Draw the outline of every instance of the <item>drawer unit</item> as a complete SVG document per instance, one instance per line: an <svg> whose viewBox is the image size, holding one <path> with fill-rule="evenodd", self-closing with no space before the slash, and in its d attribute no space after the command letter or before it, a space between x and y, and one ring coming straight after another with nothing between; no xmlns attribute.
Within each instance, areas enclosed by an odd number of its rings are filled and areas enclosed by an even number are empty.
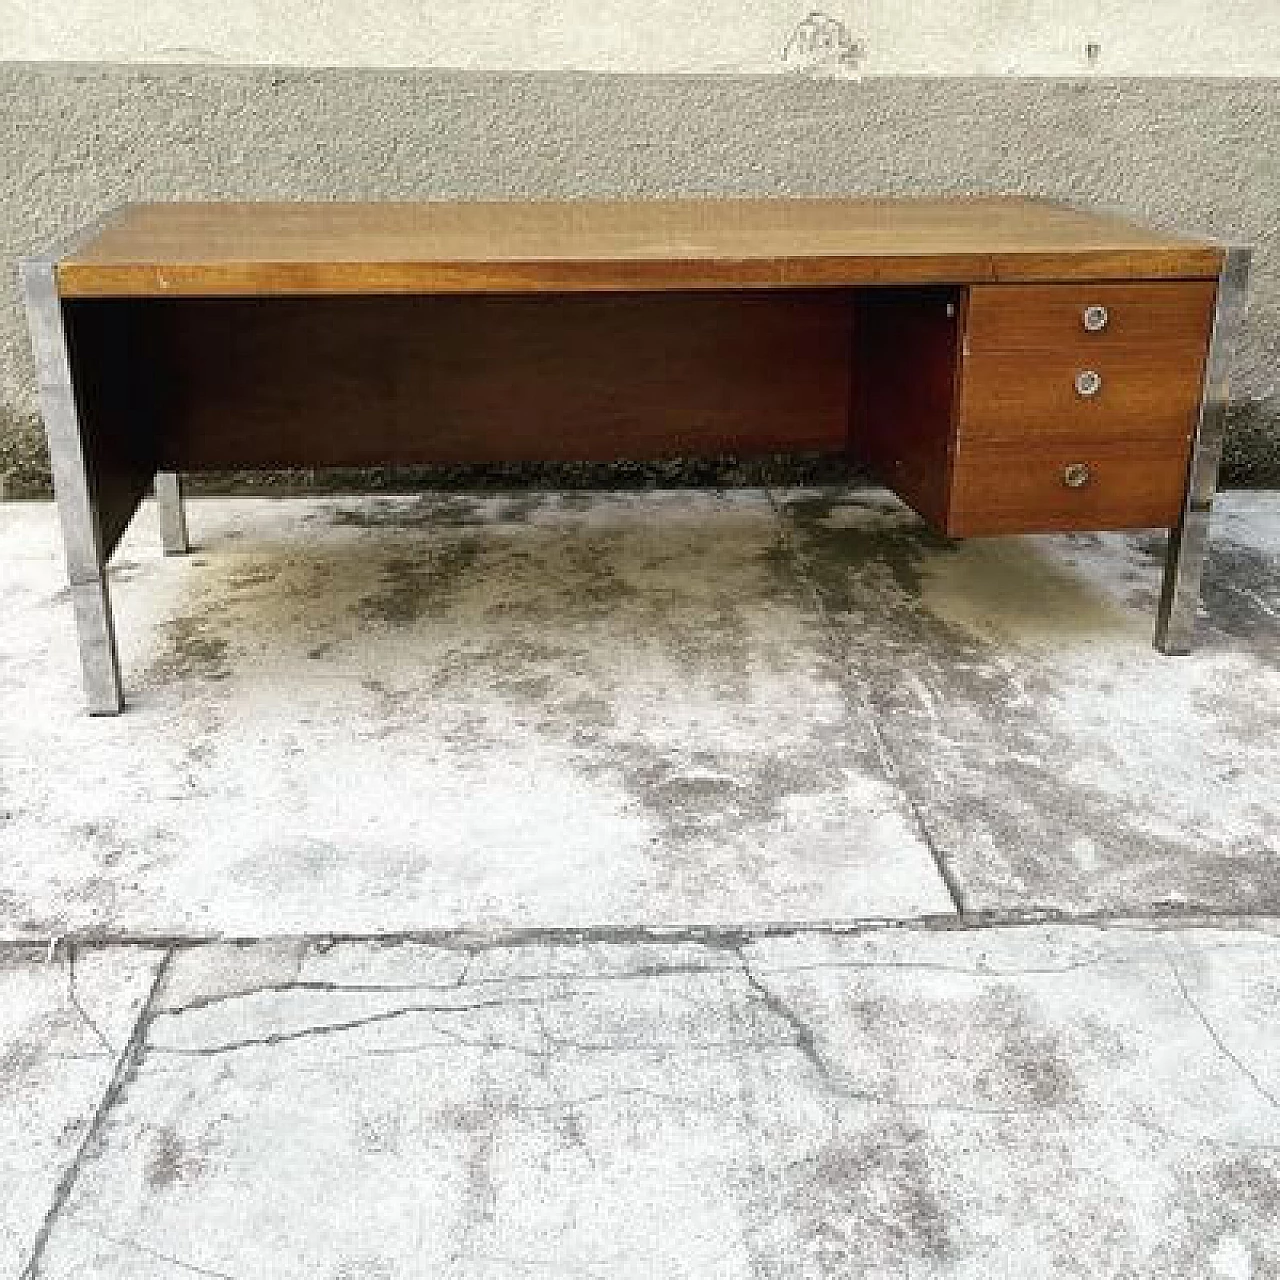
<svg viewBox="0 0 1280 1280"><path fill-rule="evenodd" d="M1011 533L1168 527L1176 521L1182 500L1189 456L1189 443L1085 439L1042 442L987 442L959 449L953 461L947 532L956 537Z"/></svg>
<svg viewBox="0 0 1280 1280"><path fill-rule="evenodd" d="M958 429L960 439L1039 439L1086 435L1102 438L1187 439L1194 432L1202 386L1205 343L1182 340L1161 345L1148 342L1132 345L1110 344L1082 355L1057 349L981 349L971 344L964 365Z"/></svg>
<svg viewBox="0 0 1280 1280"><path fill-rule="evenodd" d="M1209 334L1217 286L1213 279L1126 283L1022 285L978 285L970 290L966 335L972 351L1050 350L1086 354L1119 346L1159 347L1187 342L1203 344Z"/></svg>
<svg viewBox="0 0 1280 1280"><path fill-rule="evenodd" d="M1195 280L1122 284L978 285L969 291L962 342L946 526L952 535L1171 526L1178 518L1198 415L1216 291L1216 282Z"/></svg>

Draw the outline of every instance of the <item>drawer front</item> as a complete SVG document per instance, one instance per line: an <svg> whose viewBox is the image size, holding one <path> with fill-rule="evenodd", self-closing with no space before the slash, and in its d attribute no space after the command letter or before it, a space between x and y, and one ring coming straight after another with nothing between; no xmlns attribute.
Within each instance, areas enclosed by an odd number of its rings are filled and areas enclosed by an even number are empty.
<svg viewBox="0 0 1280 1280"><path fill-rule="evenodd" d="M1050 441L1029 449L1026 442L995 442L959 443L954 461L947 533L959 537L988 534L1168 527L1176 522L1182 502L1189 458L1189 444L1148 440L1103 440L1087 437Z"/></svg>
<svg viewBox="0 0 1280 1280"><path fill-rule="evenodd" d="M1190 437L1195 428L1202 388L1205 345L1184 342L1102 347L1082 357L1069 350L979 350L971 348L964 361L959 427L960 438L1040 440L1089 434L1098 438L1149 438L1169 440Z"/></svg>
<svg viewBox="0 0 1280 1280"><path fill-rule="evenodd" d="M977 285L970 290L966 333L971 350L978 353L990 351L1041 350L1068 351L1082 359L1115 346L1208 345L1217 283L1211 280L1047 285Z"/></svg>

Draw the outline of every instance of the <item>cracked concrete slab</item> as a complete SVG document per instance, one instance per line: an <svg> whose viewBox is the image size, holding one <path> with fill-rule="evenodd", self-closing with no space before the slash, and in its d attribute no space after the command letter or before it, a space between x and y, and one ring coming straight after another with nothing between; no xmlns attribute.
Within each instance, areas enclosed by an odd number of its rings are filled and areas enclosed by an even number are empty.
<svg viewBox="0 0 1280 1280"><path fill-rule="evenodd" d="M194 555L164 560L149 507L121 546L112 576L129 710L115 721L85 717L52 506L0 504L5 611L0 620L0 676L8 701L0 732L0 932L21 936L82 933L237 935L591 925L787 922L947 913L953 908L908 799L886 769L881 742L829 648L809 593L780 547L781 524L763 492L191 502Z"/></svg>
<svg viewBox="0 0 1280 1280"><path fill-rule="evenodd" d="M0 948L0 1276L17 1276L30 1256L61 1179L72 1168L156 976L162 953L129 947L108 951L57 951L51 956L33 949Z"/></svg>
<svg viewBox="0 0 1280 1280"><path fill-rule="evenodd" d="M1262 1277L1280 1269L1280 938L1274 930L1050 928L809 932L754 942L711 936L637 945L375 944L212 947L179 953L164 979L137 1068L81 1167L37 1270L47 1280L90 1274L112 1280L185 1274L245 1277L506 1277L541 1274L621 1277L902 1276L975 1280L996 1276Z"/></svg>
<svg viewBox="0 0 1280 1280"><path fill-rule="evenodd" d="M969 911L1059 910L1073 913L1170 905L1246 911L1280 910L1280 495L1223 493L1216 509L1197 651L1188 658L1168 659L1150 647L1164 537L1110 534L949 542L930 535L913 515L883 495L789 494L782 502L798 564L813 583L845 661L861 676L900 774Z"/></svg>

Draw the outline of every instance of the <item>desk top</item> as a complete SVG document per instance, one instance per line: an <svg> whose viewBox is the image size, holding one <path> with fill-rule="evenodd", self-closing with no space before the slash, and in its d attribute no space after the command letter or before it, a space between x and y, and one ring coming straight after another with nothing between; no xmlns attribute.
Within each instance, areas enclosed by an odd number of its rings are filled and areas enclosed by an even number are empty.
<svg viewBox="0 0 1280 1280"><path fill-rule="evenodd" d="M986 197L943 200L733 199L541 202L311 203L181 203L129 205L117 210L56 264L63 297L217 296L752 288L1218 276L1224 252L1215 242L1169 236L1115 217L1022 198Z"/></svg>

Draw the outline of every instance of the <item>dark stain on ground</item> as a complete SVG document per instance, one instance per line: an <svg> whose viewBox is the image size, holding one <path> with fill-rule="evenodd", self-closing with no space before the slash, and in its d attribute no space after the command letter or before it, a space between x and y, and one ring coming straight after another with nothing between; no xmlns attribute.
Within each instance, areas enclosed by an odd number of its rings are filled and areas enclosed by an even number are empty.
<svg viewBox="0 0 1280 1280"><path fill-rule="evenodd" d="M152 1131L144 1162L144 1176L147 1186L153 1190L164 1190L180 1182L188 1182L203 1174L206 1167L205 1158L193 1152L178 1133L168 1126L160 1126Z"/></svg>
<svg viewBox="0 0 1280 1280"><path fill-rule="evenodd" d="M476 498L458 494L423 494L410 501L399 499L374 499L355 505L334 507L325 517L333 526L366 529L453 528L480 525L491 523L484 502Z"/></svg>
<svg viewBox="0 0 1280 1280"><path fill-rule="evenodd" d="M919 599L923 588L923 568L929 556L957 550L960 544L928 529L924 524L903 519L903 508L895 502L865 496L850 500L832 496L807 496L782 503L783 515L803 532L807 550L803 562L821 591L836 605L848 592L847 569L852 566L875 567L885 570L904 595ZM852 509L872 518L856 525L828 523L836 513Z"/></svg>
<svg viewBox="0 0 1280 1280"><path fill-rule="evenodd" d="M332 1280L393 1280L397 1273L392 1264L385 1259L365 1256L355 1259L347 1259L340 1262L330 1274Z"/></svg>
<svg viewBox="0 0 1280 1280"><path fill-rule="evenodd" d="M268 563L248 563L234 570L225 577L226 585L235 593L251 591L255 588L273 582L279 574L277 568Z"/></svg>
<svg viewBox="0 0 1280 1280"><path fill-rule="evenodd" d="M549 495L533 492L520 495L505 497L499 501L496 520L501 523L523 523L545 506Z"/></svg>
<svg viewBox="0 0 1280 1280"><path fill-rule="evenodd" d="M1238 1155L1225 1160L1214 1169L1214 1178L1221 1192L1244 1211L1261 1222L1280 1222L1280 1156L1272 1152L1270 1156Z"/></svg>
<svg viewBox="0 0 1280 1280"><path fill-rule="evenodd" d="M1139 799L1081 778L1082 765L1102 776L1126 765L1110 739L1065 731L1045 718L1042 708L1070 698L1072 690L1060 687L1052 665L1016 660L991 639L936 617L920 596L928 561L955 548L901 511L868 510L862 497L806 500L784 504L784 514L793 527L798 567L813 583L836 627L847 667L863 687L935 841L960 882L967 906L1035 905L1124 906L1153 882L1164 886L1170 900L1226 909L1272 909L1280 904L1277 853L1235 833L1217 838L1203 827L1178 830ZM1248 569L1240 576L1267 597L1277 569L1245 553ZM1233 603L1236 629L1260 638L1264 630L1255 610ZM1144 544L1150 554L1163 554L1163 538ZM1219 601L1219 616L1233 616Z"/></svg>
<svg viewBox="0 0 1280 1280"><path fill-rule="evenodd" d="M1153 1253L1144 1259L1144 1275L1207 1276L1239 1275L1271 1280L1280 1276L1280 1239L1275 1228L1280 1209L1280 1155L1273 1147L1224 1154L1209 1142L1188 1151L1176 1168L1174 1190L1165 1212L1169 1221L1178 1223L1178 1230L1162 1234ZM1228 1269L1224 1268L1223 1245L1227 1246Z"/></svg>
<svg viewBox="0 0 1280 1280"><path fill-rule="evenodd" d="M878 773L877 763L851 726L822 726L790 741L784 752L768 736L755 747L677 752L643 740L611 741L604 745L594 766L602 774L617 776L639 809L656 824L655 854L671 858L671 874L696 882L720 872L687 855L701 845L720 850L754 832L759 838L745 840L738 855L740 873L747 877L752 869L740 861L758 847L762 850L785 824L789 800L829 795L837 807L851 769Z"/></svg>
<svg viewBox="0 0 1280 1280"><path fill-rule="evenodd" d="M0 1055L0 1094L10 1097L15 1095L19 1086L24 1085L38 1076L46 1061L47 1052L43 1044L33 1039L20 1037L11 1041Z"/></svg>
<svg viewBox="0 0 1280 1280"><path fill-rule="evenodd" d="M949 1096L938 1101L1021 1110L1059 1107L1071 1101L1078 1089L1063 1036L1042 1018L1025 992L1008 980L989 979L975 997L937 998L919 990L889 995L877 978L853 976L842 998L843 1007L863 1028L862 1042L877 1049L877 1075L889 1082L909 1081L917 1059L933 1052L947 1056L948 1046L961 1045L966 1083L957 1083Z"/></svg>
<svg viewBox="0 0 1280 1280"><path fill-rule="evenodd" d="M149 664L144 678L149 682L164 683L177 679L225 680L230 676L230 643L219 627L220 605L207 604L172 619L164 626L165 647Z"/></svg>
<svg viewBox="0 0 1280 1280"><path fill-rule="evenodd" d="M396 554L382 561L379 589L361 599L358 609L361 617L394 626L409 626L426 617L442 617L447 613L467 575L474 567L481 553L482 543L478 537L464 537L447 544L423 547L417 555Z"/></svg>
<svg viewBox="0 0 1280 1280"><path fill-rule="evenodd" d="M908 1271L920 1263L946 1263L957 1254L947 1211L934 1187L930 1169L928 1133L917 1126L899 1121L828 1139L813 1155L787 1168L782 1201L801 1238L800 1246L823 1278L883 1273L887 1268Z"/></svg>
<svg viewBox="0 0 1280 1280"><path fill-rule="evenodd" d="M972 1038L993 1050L994 1063L978 1073L976 1083L980 1096L997 1103L1051 1107L1065 1104L1075 1093L1075 1079L1059 1033L1037 1015L1027 995L1011 984L1003 983L986 988L973 1009Z"/></svg>
<svg viewBox="0 0 1280 1280"><path fill-rule="evenodd" d="M68 830L69 839L75 847L87 846L91 848L99 864L105 867L113 867L121 861L127 851L127 846L113 822L104 820L75 823Z"/></svg>
<svg viewBox="0 0 1280 1280"><path fill-rule="evenodd" d="M495 547L490 570L496 578L513 586L489 608L494 624L526 622L559 630L576 625L606 620L616 615L621 605L638 597L642 592L619 573L618 564L622 543L622 535L571 530L535 529L518 542Z"/></svg>

